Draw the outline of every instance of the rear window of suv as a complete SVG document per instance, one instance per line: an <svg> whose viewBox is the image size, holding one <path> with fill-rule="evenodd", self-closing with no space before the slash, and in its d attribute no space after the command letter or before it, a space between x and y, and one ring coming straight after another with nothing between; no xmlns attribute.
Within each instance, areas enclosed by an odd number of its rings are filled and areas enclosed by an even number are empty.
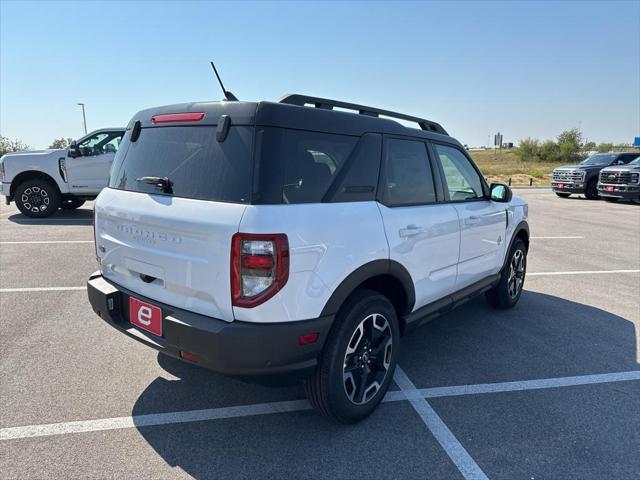
<svg viewBox="0 0 640 480"><path fill-rule="evenodd" d="M119 150L112 169L109 186L116 189L137 192L168 195L159 188L137 180L143 177L167 177L172 183L172 196L204 200L238 203L250 203L251 195L253 127L238 126L230 128L227 138L221 143L216 140L216 126L172 126L144 128L136 142L129 142L130 134L126 134L124 143Z"/></svg>

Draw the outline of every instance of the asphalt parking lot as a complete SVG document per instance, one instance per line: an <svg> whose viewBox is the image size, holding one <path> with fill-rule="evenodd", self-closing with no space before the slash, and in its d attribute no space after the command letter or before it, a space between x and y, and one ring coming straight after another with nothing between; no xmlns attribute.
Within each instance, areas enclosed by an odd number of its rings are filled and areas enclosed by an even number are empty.
<svg viewBox="0 0 640 480"><path fill-rule="evenodd" d="M546 189L516 190L528 200L532 235L525 289L519 305L507 312L493 311L481 297L423 327L404 339L396 381L382 406L369 418L353 427L330 423L311 411L300 387L274 389L246 384L162 356L109 327L91 311L84 287L87 276L97 268L92 240L91 205L44 220L29 220L17 213L13 205L0 207L0 469L3 478L440 478L553 479L576 478L638 478L640 471L640 206L630 204L558 198Z"/></svg>

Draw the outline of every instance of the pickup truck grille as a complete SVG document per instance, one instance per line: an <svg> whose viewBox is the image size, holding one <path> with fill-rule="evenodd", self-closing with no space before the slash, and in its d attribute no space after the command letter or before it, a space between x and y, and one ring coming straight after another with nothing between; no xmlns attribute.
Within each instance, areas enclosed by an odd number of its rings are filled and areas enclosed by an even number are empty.
<svg viewBox="0 0 640 480"><path fill-rule="evenodd" d="M578 170L554 170L553 175L553 181L568 182L579 182L584 180L585 176L585 172Z"/></svg>
<svg viewBox="0 0 640 480"><path fill-rule="evenodd" d="M625 171L609 171L605 172L600 172L600 182L607 184L621 184L638 183L638 173L634 173Z"/></svg>

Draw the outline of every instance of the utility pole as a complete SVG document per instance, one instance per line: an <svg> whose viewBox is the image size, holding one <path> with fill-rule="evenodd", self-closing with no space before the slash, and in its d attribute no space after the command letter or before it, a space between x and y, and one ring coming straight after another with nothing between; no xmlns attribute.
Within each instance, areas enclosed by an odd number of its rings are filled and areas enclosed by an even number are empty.
<svg viewBox="0 0 640 480"><path fill-rule="evenodd" d="M83 119L84 133L86 136L87 132L86 116L85 111L85 104L80 102L76 104L80 106L81 106L82 109Z"/></svg>

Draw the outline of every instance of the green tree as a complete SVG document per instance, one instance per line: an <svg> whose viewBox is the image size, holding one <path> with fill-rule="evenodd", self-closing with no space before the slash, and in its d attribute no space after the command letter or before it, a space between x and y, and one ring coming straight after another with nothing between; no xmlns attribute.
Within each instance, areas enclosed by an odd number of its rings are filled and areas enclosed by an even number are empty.
<svg viewBox="0 0 640 480"><path fill-rule="evenodd" d="M520 141L518 147L514 151L515 155L519 157L521 161L536 161L539 159L540 149L540 141L529 137Z"/></svg>
<svg viewBox="0 0 640 480"><path fill-rule="evenodd" d="M559 152L558 160L567 163L576 163L582 160L583 158L582 152L584 144L582 134L579 129L574 128L572 129L566 130L559 134L557 138L557 141Z"/></svg>
<svg viewBox="0 0 640 480"><path fill-rule="evenodd" d="M67 147L68 145L68 141L64 138L58 138L60 139L55 139L49 147L51 149L62 149Z"/></svg>
<svg viewBox="0 0 640 480"><path fill-rule="evenodd" d="M17 139L9 139L8 137L0 136L0 156L5 155L3 154L14 152L28 150L30 147L21 141Z"/></svg>
<svg viewBox="0 0 640 480"><path fill-rule="evenodd" d="M539 156L541 161L546 162L557 162L561 161L561 148L559 143L557 143L552 140L547 140L542 144L540 148L540 152Z"/></svg>

